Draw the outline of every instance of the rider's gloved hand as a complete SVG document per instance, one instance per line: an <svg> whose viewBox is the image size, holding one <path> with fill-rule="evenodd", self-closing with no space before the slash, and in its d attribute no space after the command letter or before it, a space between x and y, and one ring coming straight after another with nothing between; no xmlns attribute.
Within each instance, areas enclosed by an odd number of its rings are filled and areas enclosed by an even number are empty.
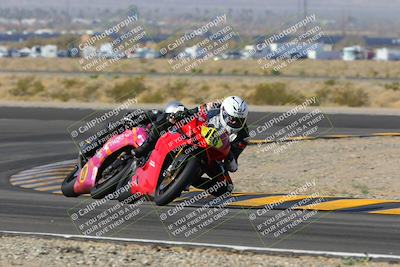
<svg viewBox="0 0 400 267"><path fill-rule="evenodd" d="M238 164L237 161L234 156L231 150L227 158L225 159L224 164L227 171L232 172L236 172L238 168Z"/></svg>
<svg viewBox="0 0 400 267"><path fill-rule="evenodd" d="M177 111L179 112L169 114L168 119L169 122L173 124L174 124L178 122L186 117L186 113L183 111Z"/></svg>
<svg viewBox="0 0 400 267"><path fill-rule="evenodd" d="M133 125L134 123L134 121L135 117L133 113L127 112L123 118L122 119L122 123L128 125Z"/></svg>

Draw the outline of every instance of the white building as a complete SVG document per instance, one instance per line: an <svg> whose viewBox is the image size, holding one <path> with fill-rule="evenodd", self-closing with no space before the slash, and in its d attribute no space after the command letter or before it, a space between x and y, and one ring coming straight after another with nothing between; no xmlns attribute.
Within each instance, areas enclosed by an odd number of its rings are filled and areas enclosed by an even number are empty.
<svg viewBox="0 0 400 267"><path fill-rule="evenodd" d="M342 53L339 51L334 51L332 50L332 46L333 45L320 43L316 46L312 46L307 52L307 56L309 59L318 60L340 60L342 57Z"/></svg>
<svg viewBox="0 0 400 267"><path fill-rule="evenodd" d="M103 58L112 58L116 55L115 54L113 50L113 47L111 43L105 43L101 45L99 51L99 56Z"/></svg>
<svg viewBox="0 0 400 267"><path fill-rule="evenodd" d="M191 46L193 47L188 47L184 49L184 52L189 58L194 59L199 58L205 56L203 52L202 54L202 49L200 47L196 46Z"/></svg>
<svg viewBox="0 0 400 267"><path fill-rule="evenodd" d="M306 44L300 43L273 43L269 45L270 52L271 50L270 55L272 55L272 58L290 58L294 57L299 58L306 58L307 56L308 50L310 50L313 46L316 47L320 45L321 44L316 43L316 44L311 43L304 45Z"/></svg>
<svg viewBox="0 0 400 267"><path fill-rule="evenodd" d="M96 57L97 57L97 51L96 47L92 46L87 46L82 49L82 56L83 58L88 60L93 59Z"/></svg>
<svg viewBox="0 0 400 267"><path fill-rule="evenodd" d="M363 48L360 46L353 46L351 47L344 47L343 50L342 59L346 61L351 61L355 60L364 59L365 52Z"/></svg>
<svg viewBox="0 0 400 267"><path fill-rule="evenodd" d="M141 48L137 48L127 55L128 58L140 58L151 59L159 57L159 53L153 49L145 47L139 47Z"/></svg>
<svg viewBox="0 0 400 267"><path fill-rule="evenodd" d="M26 47L24 48L23 48L19 50L20 57L31 57L31 49Z"/></svg>
<svg viewBox="0 0 400 267"><path fill-rule="evenodd" d="M254 58L255 52L256 54L256 49L255 45L247 45L241 50L242 58L243 59L249 59Z"/></svg>
<svg viewBox="0 0 400 267"><path fill-rule="evenodd" d="M342 53L339 51L325 51L313 50L308 52L308 57L309 59L320 60L338 60L342 59Z"/></svg>
<svg viewBox="0 0 400 267"><path fill-rule="evenodd" d="M4 46L0 46L0 57L7 57L8 55L8 51L7 47Z"/></svg>
<svg viewBox="0 0 400 267"><path fill-rule="evenodd" d="M152 49L148 49L145 54L145 58L148 59L153 59L159 57L159 53L156 50Z"/></svg>
<svg viewBox="0 0 400 267"><path fill-rule="evenodd" d="M54 34L54 31L51 29L39 29L37 30L33 33L41 35L42 34Z"/></svg>
<svg viewBox="0 0 400 267"><path fill-rule="evenodd" d="M57 46L55 45L46 45L41 47L41 56L44 57L52 58L57 57Z"/></svg>
<svg viewBox="0 0 400 267"><path fill-rule="evenodd" d="M400 60L400 50L397 50L385 48L378 48L380 49L376 49L375 61L376 60L380 60L384 61L393 60Z"/></svg>
<svg viewBox="0 0 400 267"><path fill-rule="evenodd" d="M41 55L42 47L40 46L33 46L31 49L31 57L40 57Z"/></svg>
<svg viewBox="0 0 400 267"><path fill-rule="evenodd" d="M262 58L268 55L271 51L269 47L266 47L262 49L258 49L256 45L247 45L240 51L241 55L241 58L244 59L257 59Z"/></svg>

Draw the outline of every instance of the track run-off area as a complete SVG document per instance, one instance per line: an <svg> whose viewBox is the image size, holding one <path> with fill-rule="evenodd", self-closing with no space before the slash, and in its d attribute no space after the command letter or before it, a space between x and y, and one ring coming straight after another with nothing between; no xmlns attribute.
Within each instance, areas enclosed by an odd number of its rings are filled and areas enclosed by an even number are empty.
<svg viewBox="0 0 400 267"><path fill-rule="evenodd" d="M99 237L82 234L71 219L69 211L83 202L88 201L89 197L67 198L60 195L60 183L73 166L77 151L66 129L91 111L86 109L15 107L1 107L0 112L0 145L1 149L0 162L0 232L6 234L19 234L40 235L52 237L87 238L128 242L160 243L176 245L219 247L221 248L281 253L382 258L394 260L400 260L400 215L400 201L387 199L353 199L336 196L318 196L322 201L308 205L295 205L301 201L311 197L306 195L286 196L284 191L280 194L237 192L233 194L234 200L225 207L229 215L225 219L192 238L171 234L168 228L175 222L172 216L160 221L160 214L166 213L181 203L199 193L195 191L187 193L170 206L157 207L145 201L141 206L141 217L112 234ZM307 142L316 138L355 138L373 136L398 136L400 132L400 116L391 115L329 114L331 126L321 127L322 134L300 138ZM260 234L258 230L260 216L259 211L270 204L278 204L262 216L263 220L275 217L281 212L289 207L294 207L289 213L303 212L303 216L318 211L317 215L278 237ZM179 211L181 217L189 217L205 202L199 202L194 205L187 205ZM254 112L250 114L250 124L265 116L267 112ZM260 135L251 142L268 142ZM116 204L112 201L101 208L104 210ZM257 218L252 220L254 213Z"/></svg>

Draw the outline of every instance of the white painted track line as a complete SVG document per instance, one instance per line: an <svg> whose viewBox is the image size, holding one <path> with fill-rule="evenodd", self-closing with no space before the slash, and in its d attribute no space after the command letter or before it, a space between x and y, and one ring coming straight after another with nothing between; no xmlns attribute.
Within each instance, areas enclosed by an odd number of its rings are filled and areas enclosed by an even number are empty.
<svg viewBox="0 0 400 267"><path fill-rule="evenodd" d="M129 238L107 237L103 237L79 235L73 235L52 233L32 232L8 231L0 230L0 234L25 235L29 235L47 237L53 237L69 239L83 239L87 240L110 241L131 242L149 244L172 245L203 247L226 249L230 249L240 251L249 251L271 253L291 254L302 255L317 256L340 257L368 258L373 259L380 259L400 261L400 255L365 253L339 252L333 251L304 250L276 248L243 246L235 245L219 244L203 243L179 241L158 240Z"/></svg>

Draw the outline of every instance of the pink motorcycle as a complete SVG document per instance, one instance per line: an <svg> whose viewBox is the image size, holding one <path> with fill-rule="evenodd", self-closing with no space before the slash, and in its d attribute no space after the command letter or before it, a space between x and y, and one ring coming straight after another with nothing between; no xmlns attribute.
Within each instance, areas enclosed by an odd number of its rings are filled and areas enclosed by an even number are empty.
<svg viewBox="0 0 400 267"><path fill-rule="evenodd" d="M83 194L91 194L92 198L98 199L104 197L108 194L114 192L120 179L125 178L131 170L135 169L136 162L130 151L142 145L149 136L144 128L135 128L126 130L121 134L112 137L97 151L95 155L88 160L87 163L80 167L80 164L77 164L74 169L65 179L62 184L61 189L64 196L71 197L76 197Z"/></svg>

